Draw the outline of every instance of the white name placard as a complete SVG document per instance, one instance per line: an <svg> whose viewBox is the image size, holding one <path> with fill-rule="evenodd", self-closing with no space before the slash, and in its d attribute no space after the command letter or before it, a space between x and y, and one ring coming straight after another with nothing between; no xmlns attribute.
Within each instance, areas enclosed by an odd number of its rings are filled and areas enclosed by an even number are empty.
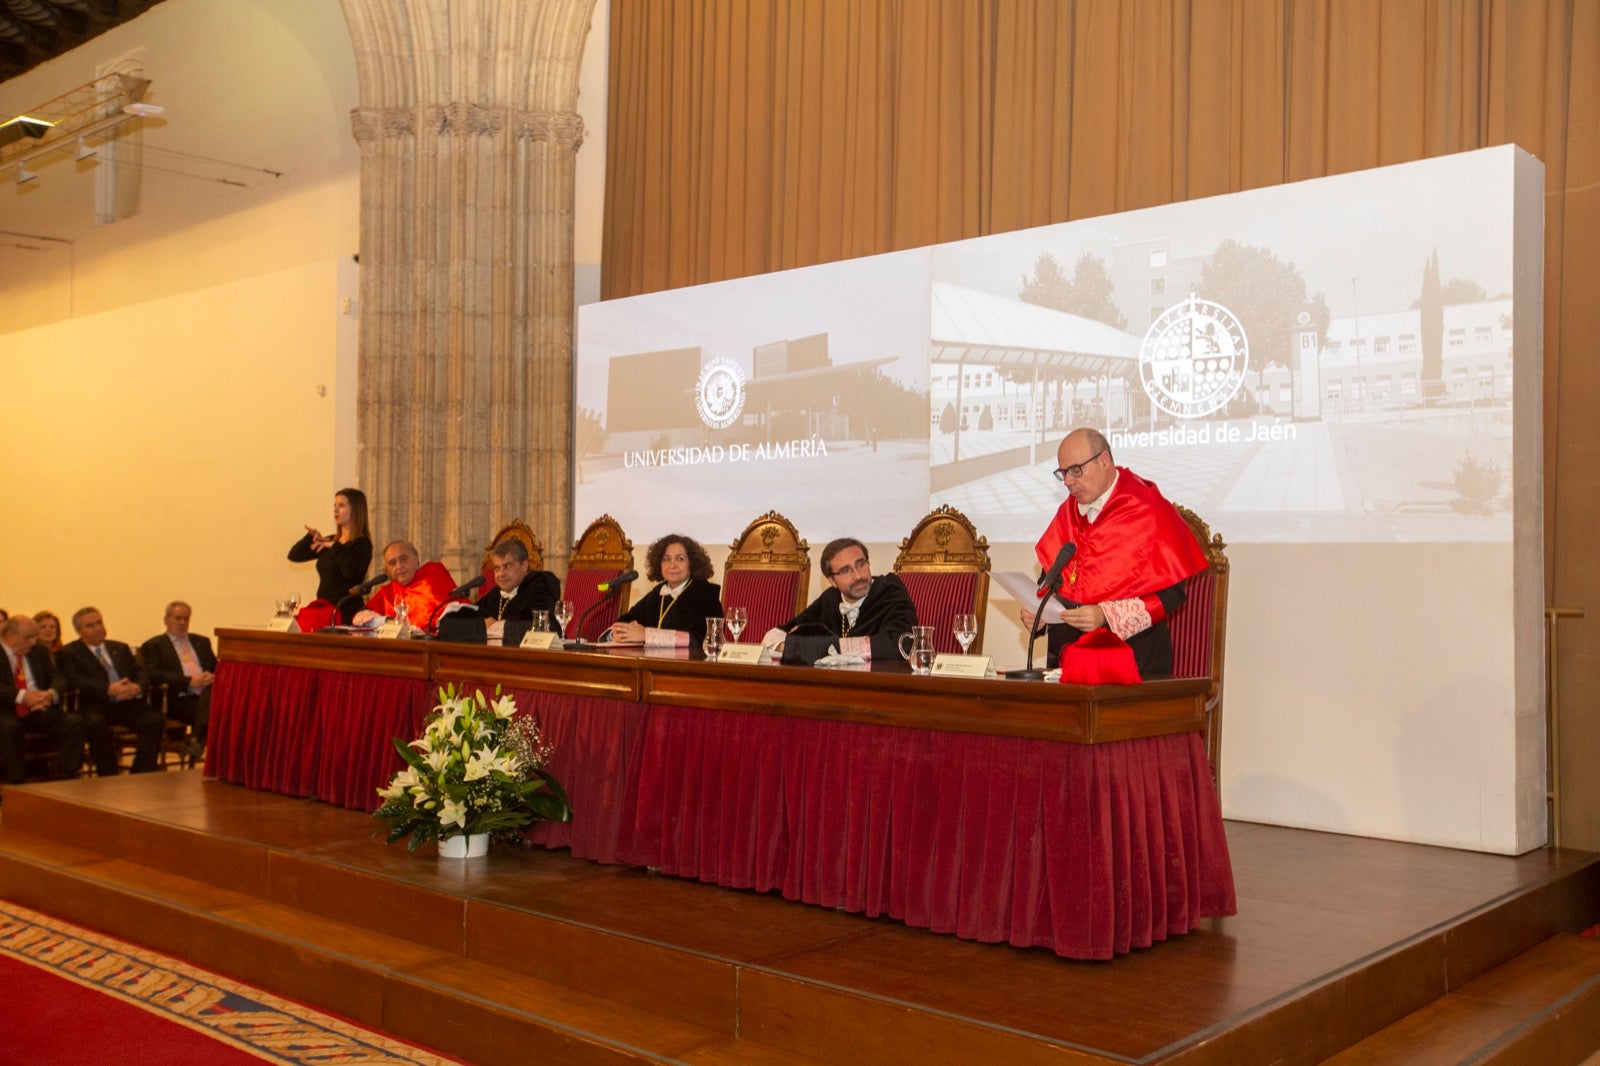
<svg viewBox="0 0 1600 1066"><path fill-rule="evenodd" d="M274 616L267 624L266 630L276 632L300 632L295 619L291 616Z"/></svg>
<svg viewBox="0 0 1600 1066"><path fill-rule="evenodd" d="M560 638L554 632L546 631L530 630L523 636L519 647L540 650L550 650Z"/></svg>
<svg viewBox="0 0 1600 1066"><path fill-rule="evenodd" d="M996 677L996 671L991 657L979 655L939 654L935 658L931 671L933 675L972 677Z"/></svg>
<svg viewBox="0 0 1600 1066"><path fill-rule="evenodd" d="M729 643L722 646L718 661L754 664L762 663L767 658L765 646L758 643Z"/></svg>
<svg viewBox="0 0 1600 1066"><path fill-rule="evenodd" d="M381 624L375 632L375 637L386 639L397 639L405 635L402 624L398 620L390 619Z"/></svg>

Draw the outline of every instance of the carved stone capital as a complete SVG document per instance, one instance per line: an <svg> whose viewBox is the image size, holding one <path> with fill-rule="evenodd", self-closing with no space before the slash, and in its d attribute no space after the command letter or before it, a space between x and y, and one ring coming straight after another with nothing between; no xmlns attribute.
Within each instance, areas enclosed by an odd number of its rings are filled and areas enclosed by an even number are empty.
<svg viewBox="0 0 1600 1066"><path fill-rule="evenodd" d="M553 143L574 152L582 144L584 131L581 117L574 112L524 111L517 114L515 120L514 136L520 140L543 141Z"/></svg>
<svg viewBox="0 0 1600 1066"><path fill-rule="evenodd" d="M352 129L357 142L364 145L374 143L381 134L393 137L409 136L415 134L415 115L411 109L394 107L390 108L359 107L352 111Z"/></svg>
<svg viewBox="0 0 1600 1066"><path fill-rule="evenodd" d="M505 117L502 110L464 102L455 102L450 104L430 105L425 110L425 119L427 126L442 135L458 134L495 136L501 132L505 124Z"/></svg>

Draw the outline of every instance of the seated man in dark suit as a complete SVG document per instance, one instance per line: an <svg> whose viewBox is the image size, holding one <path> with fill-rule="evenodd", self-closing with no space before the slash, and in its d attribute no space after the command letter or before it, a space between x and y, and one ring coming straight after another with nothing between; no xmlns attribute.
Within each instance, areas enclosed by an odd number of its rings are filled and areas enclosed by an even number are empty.
<svg viewBox="0 0 1600 1066"><path fill-rule="evenodd" d="M118 749L110 727L114 724L133 729L137 738L132 773L155 771L165 718L144 699L145 685L143 676L127 643L106 640L106 627L99 609L87 606L74 613L72 623L80 638L64 646L56 658L67 688L78 693L78 711L82 716L91 755L100 776L114 776L118 771Z"/></svg>
<svg viewBox="0 0 1600 1066"><path fill-rule="evenodd" d="M6 667L4 677L0 679L0 775L6 783L17 784L26 780L22 743L25 732L44 733L58 752L51 774L63 778L75 776L81 763L85 723L80 715L63 711L61 683L47 649L37 644L38 628L31 618L20 614L0 624L0 646L5 649Z"/></svg>
<svg viewBox="0 0 1600 1066"><path fill-rule="evenodd" d="M839 538L825 545L821 557L821 571L831 584L803 612L767 633L762 642L782 652L784 662L810 663L828 654L829 647L836 647L841 654L860 656L867 659L894 660L899 656L899 639L918 623L915 607L908 591L895 574L872 577L865 545L853 538Z"/></svg>
<svg viewBox="0 0 1600 1066"><path fill-rule="evenodd" d="M167 716L192 726L192 733L185 746L184 754L196 758L202 756L207 734L210 698L216 662L208 637L190 635L189 628L192 612L190 605L182 601L174 601L168 605L164 616L165 632L149 639L141 647L141 657L152 685L165 685L167 689Z"/></svg>
<svg viewBox="0 0 1600 1066"><path fill-rule="evenodd" d="M509 537L490 548L490 559L493 566L495 586L476 605L477 612L485 622L491 642L503 636L508 644L518 643L527 631L535 611L551 612L560 596L560 582L552 573L533 569L525 544L515 537ZM550 624L559 635L561 627L552 620Z"/></svg>

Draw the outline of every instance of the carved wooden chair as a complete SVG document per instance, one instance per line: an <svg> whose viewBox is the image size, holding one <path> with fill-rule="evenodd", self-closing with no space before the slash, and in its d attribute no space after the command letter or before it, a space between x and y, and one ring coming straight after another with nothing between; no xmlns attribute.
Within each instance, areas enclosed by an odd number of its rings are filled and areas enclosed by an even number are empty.
<svg viewBox="0 0 1600 1066"><path fill-rule="evenodd" d="M1177 509L1199 542L1210 563L1208 568L1186 580L1186 601L1170 619L1174 653L1174 678L1210 678L1211 684L1207 699L1206 743L1208 756L1220 795L1220 758L1222 738L1222 703L1229 565L1225 552L1226 545L1219 534L1214 534L1206 522L1188 508L1177 504Z"/></svg>
<svg viewBox="0 0 1600 1066"><path fill-rule="evenodd" d="M626 608L631 597L631 587L626 586L590 615L588 611L606 595L597 590L598 584L634 567L633 546L615 519L608 515L603 515L589 524L577 542L571 555L564 585L563 597L573 603L574 630L569 636L591 641L597 640Z"/></svg>
<svg viewBox="0 0 1600 1066"><path fill-rule="evenodd" d="M538 537L523 520L518 519L509 523L498 531L488 542L485 548L481 564L481 573L486 581L476 598L480 599L494 587L494 571L491 553L494 547L509 538L521 541L528 553L530 565L534 569L543 569L542 544Z"/></svg>
<svg viewBox="0 0 1600 1066"><path fill-rule="evenodd" d="M770 511L755 519L732 543L724 567L722 586L722 605L744 607L748 613L748 622L740 639L756 642L771 628L789 620L806 606L811 568L808 545L788 519L777 511Z"/></svg>
<svg viewBox="0 0 1600 1066"><path fill-rule="evenodd" d="M906 586L916 606L919 624L933 626L936 653L960 653L952 628L956 614L975 613L979 629L969 652L976 655L982 652L991 567L988 544L964 513L946 504L935 509L919 521L907 538L902 541L893 569Z"/></svg>

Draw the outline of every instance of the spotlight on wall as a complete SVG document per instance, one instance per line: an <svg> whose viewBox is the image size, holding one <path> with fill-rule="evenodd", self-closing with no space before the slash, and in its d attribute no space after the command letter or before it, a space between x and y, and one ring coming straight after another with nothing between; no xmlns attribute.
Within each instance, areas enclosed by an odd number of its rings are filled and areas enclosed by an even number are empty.
<svg viewBox="0 0 1600 1066"><path fill-rule="evenodd" d="M125 105L121 110L126 114L137 117L152 117L159 116L164 113L164 106L136 102Z"/></svg>
<svg viewBox="0 0 1600 1066"><path fill-rule="evenodd" d="M18 165L16 179L16 185L21 185L37 178L37 174Z"/></svg>

